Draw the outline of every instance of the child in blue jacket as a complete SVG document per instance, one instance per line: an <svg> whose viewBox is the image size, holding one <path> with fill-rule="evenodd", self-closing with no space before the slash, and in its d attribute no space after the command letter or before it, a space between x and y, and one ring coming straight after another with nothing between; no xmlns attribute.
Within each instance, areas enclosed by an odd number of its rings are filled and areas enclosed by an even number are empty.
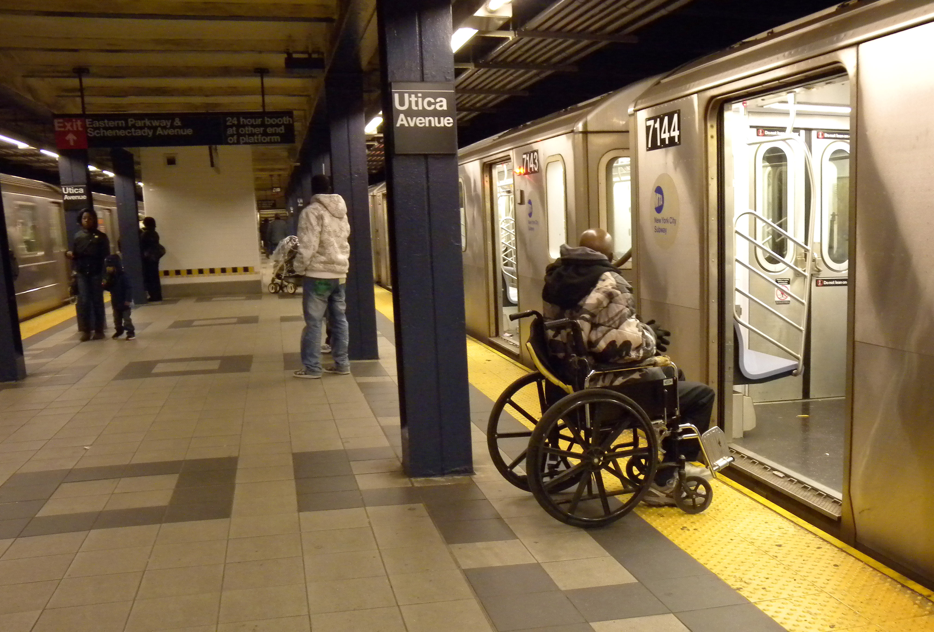
<svg viewBox="0 0 934 632"><path fill-rule="evenodd" d="M132 303L132 297L130 281L123 269L121 260L119 255L113 254L105 257L105 273L103 283L103 287L111 293L111 303L115 328L115 332L112 338L119 339L125 331L127 335L126 340L135 340L135 328L131 319Z"/></svg>

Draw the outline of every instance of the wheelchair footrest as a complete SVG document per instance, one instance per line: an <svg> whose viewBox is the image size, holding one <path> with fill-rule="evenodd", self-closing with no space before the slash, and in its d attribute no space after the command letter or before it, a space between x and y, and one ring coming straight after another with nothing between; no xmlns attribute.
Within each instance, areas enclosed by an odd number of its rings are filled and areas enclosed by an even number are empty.
<svg viewBox="0 0 934 632"><path fill-rule="evenodd" d="M723 469L729 465L734 461L734 457L730 455L727 445L725 434L720 427L715 427L708 430L702 434L700 439L710 468L713 472L717 472Z"/></svg>

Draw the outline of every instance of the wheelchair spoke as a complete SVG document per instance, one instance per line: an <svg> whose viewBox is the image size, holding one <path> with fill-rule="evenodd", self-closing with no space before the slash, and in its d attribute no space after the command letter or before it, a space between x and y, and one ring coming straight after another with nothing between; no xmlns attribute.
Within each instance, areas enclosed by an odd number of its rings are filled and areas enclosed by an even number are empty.
<svg viewBox="0 0 934 632"><path fill-rule="evenodd" d="M563 471L546 482L543 482L543 486L546 491L550 491L550 489L562 483L572 477L577 475L581 470L585 469L585 464L579 463L571 468Z"/></svg>
<svg viewBox="0 0 934 632"><path fill-rule="evenodd" d="M498 438L512 438L531 437L532 431L526 431L524 432L497 432L495 436Z"/></svg>
<svg viewBox="0 0 934 632"><path fill-rule="evenodd" d="M591 474L588 472L586 477L583 477L579 483L570 502L569 513L574 514L581 499L583 494L585 483L589 488Z"/></svg>
<svg viewBox="0 0 934 632"><path fill-rule="evenodd" d="M525 460L527 453L527 448L522 450L521 454L517 457L510 463L507 466L509 470L514 470L521 462Z"/></svg>
<svg viewBox="0 0 934 632"><path fill-rule="evenodd" d="M506 403L510 405L517 411L534 424L537 424L538 420L519 405L513 400L509 399Z"/></svg>
<svg viewBox="0 0 934 632"><path fill-rule="evenodd" d="M605 515L609 515L611 511L608 501L607 494L603 480L599 470L593 473L593 474L601 502Z"/></svg>
<svg viewBox="0 0 934 632"><path fill-rule="evenodd" d="M606 471L618 480L622 486L621 493L634 493L639 491L639 487L633 485L633 483L624 475L617 462L612 461L601 469Z"/></svg>
<svg viewBox="0 0 934 632"><path fill-rule="evenodd" d="M580 459L582 454L551 447L546 447L548 446L542 448L542 450L546 455L561 456L567 458Z"/></svg>

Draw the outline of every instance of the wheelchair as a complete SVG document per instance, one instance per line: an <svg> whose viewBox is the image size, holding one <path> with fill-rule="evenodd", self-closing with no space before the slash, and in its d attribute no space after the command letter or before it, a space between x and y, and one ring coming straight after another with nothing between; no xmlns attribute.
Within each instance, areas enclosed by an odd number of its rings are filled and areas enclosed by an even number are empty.
<svg viewBox="0 0 934 632"><path fill-rule="evenodd" d="M705 478L685 475L686 460L679 449L683 441L699 440L702 455L713 476L732 462L722 430L715 427L701 435L695 426L680 421L678 403L678 369L666 356L655 357L639 364L599 365L588 357L579 323L568 319L548 321L536 310L510 315L511 320L533 317L527 347L537 370L514 381L495 402L488 424L487 441L493 464L509 483L531 493L546 512L563 523L584 528L605 526L624 516L642 501L660 469L677 468L674 503L686 513L701 513L712 502L713 488ZM549 353L547 334L553 330L567 342L568 352L560 359ZM601 383L624 378L623 384L606 388Z"/></svg>

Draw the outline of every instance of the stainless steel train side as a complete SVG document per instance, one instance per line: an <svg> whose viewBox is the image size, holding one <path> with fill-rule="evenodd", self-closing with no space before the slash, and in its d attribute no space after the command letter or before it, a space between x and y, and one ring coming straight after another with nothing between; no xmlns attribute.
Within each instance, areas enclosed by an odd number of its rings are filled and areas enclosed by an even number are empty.
<svg viewBox="0 0 934 632"><path fill-rule="evenodd" d="M65 257L68 241L65 232L61 190L53 185L14 176L0 175L0 186L10 246L18 261L20 273L15 285L18 313L22 321L62 305L69 300L68 286L70 267ZM100 217L101 229L110 237L112 250L116 251L118 235L115 197L94 193L94 205Z"/></svg>
<svg viewBox="0 0 934 632"><path fill-rule="evenodd" d="M797 436L798 446L770 459L737 459L747 474L837 524L838 535L927 583L934 582L934 504L923 490L934 480L934 434L929 429L934 410L929 383L934 377L934 331L932 327L934 235L929 208L934 192L931 100L934 95L934 5L918 0L881 0L871 3L849 3L804 19L718 55L697 61L658 82L635 103L633 138L636 168L634 206L640 308L671 327L678 364L693 376L718 385L721 423L741 455L745 438L767 430L768 400L798 407L802 414L781 417L774 440ZM802 452L818 450L816 429L830 426L830 444L841 453L808 455L838 458L840 486L814 485L796 470ZM839 401L840 425L825 425L833 401ZM760 368L761 384L748 384L748 362ZM766 377L765 368L785 366L799 375L781 372ZM670 127L677 112L677 139ZM760 425L747 423L751 412Z"/></svg>

